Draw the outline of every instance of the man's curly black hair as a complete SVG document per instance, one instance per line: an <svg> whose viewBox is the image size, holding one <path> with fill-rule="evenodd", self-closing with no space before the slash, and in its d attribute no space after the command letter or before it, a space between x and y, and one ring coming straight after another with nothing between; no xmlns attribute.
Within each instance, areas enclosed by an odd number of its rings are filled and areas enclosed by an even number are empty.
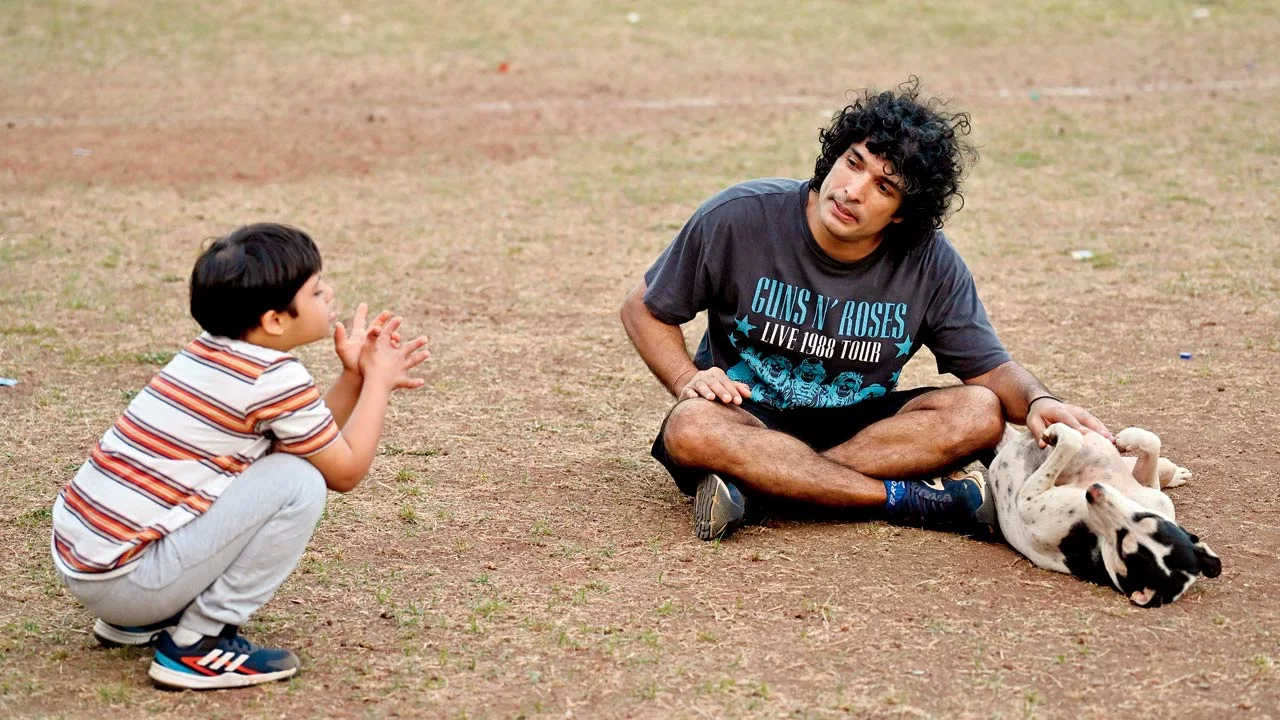
<svg viewBox="0 0 1280 720"><path fill-rule="evenodd" d="M894 250L905 253L928 239L941 228L954 196L964 206L960 186L966 165L977 161L978 153L963 137L970 132L970 117L966 112L949 113L945 109L946 102L935 98L920 99L918 76L911 76L896 92L861 90L853 102L835 115L830 126L820 131L821 153L816 162L810 189L816 192L835 164L851 145L865 141L868 150L884 159L903 188L902 203L895 216L903 220L889 225L884 232L884 239Z"/></svg>

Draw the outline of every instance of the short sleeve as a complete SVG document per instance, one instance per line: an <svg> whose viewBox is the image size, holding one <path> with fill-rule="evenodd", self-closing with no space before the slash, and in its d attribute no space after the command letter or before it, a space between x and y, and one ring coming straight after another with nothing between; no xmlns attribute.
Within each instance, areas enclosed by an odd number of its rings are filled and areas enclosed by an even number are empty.
<svg viewBox="0 0 1280 720"><path fill-rule="evenodd" d="M336 421L321 396L310 374L296 358L285 358L267 369L255 383L253 404L246 408L249 422L259 434L275 436L278 450L294 455L307 456L317 453L337 439L339 432Z"/></svg>
<svg viewBox="0 0 1280 720"><path fill-rule="evenodd" d="M926 310L923 344L929 347L936 359L939 373L951 373L965 381L989 371L1012 359L990 323L970 272L957 252L944 238L938 237L934 243L936 291Z"/></svg>
<svg viewBox="0 0 1280 720"><path fill-rule="evenodd" d="M643 300L647 308L658 320L671 325L680 325L690 321L702 310L706 309L710 290L709 274L706 265L706 247L712 223L707 213L700 209L685 225L671 243L645 273L646 289Z"/></svg>

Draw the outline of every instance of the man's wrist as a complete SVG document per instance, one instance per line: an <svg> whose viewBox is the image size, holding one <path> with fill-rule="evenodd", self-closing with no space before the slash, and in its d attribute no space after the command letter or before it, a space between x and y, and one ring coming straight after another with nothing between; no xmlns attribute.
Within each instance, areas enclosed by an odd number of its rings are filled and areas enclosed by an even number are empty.
<svg viewBox="0 0 1280 720"><path fill-rule="evenodd" d="M1062 401L1054 395L1045 393L1047 394L1042 394L1035 397L1030 400L1027 405L1027 414L1029 415L1035 403L1041 400L1050 399L1060 403Z"/></svg>
<svg viewBox="0 0 1280 720"><path fill-rule="evenodd" d="M691 379L697 372L697 368L693 367L683 372L677 376L673 384L672 389L673 395L679 395L688 381L686 378Z"/></svg>

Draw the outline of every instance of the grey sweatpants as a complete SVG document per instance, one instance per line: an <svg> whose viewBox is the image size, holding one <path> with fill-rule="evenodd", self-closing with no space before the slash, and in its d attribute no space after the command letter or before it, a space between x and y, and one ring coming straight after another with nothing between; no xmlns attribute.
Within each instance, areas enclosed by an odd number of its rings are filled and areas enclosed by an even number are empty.
<svg viewBox="0 0 1280 720"><path fill-rule="evenodd" d="M324 508L327 488L319 471L304 458L278 453L261 458L236 478L206 512L146 549L131 573L101 581L62 577L69 590L96 616L114 625L137 626L160 622L181 612L180 626L203 635L217 635L225 625L241 625L270 598L298 564Z"/></svg>

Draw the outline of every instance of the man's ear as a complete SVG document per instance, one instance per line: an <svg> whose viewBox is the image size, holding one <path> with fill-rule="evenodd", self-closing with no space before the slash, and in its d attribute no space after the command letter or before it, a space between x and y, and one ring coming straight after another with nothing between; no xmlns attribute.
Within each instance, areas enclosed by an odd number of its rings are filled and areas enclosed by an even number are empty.
<svg viewBox="0 0 1280 720"><path fill-rule="evenodd" d="M269 310L261 315L259 325L261 329L269 335L274 336L279 336L284 333L288 322L291 319L287 313L281 313L274 310Z"/></svg>
<svg viewBox="0 0 1280 720"><path fill-rule="evenodd" d="M891 219L891 224L894 223L899 223L903 221L904 219L903 217L895 215Z"/></svg>

